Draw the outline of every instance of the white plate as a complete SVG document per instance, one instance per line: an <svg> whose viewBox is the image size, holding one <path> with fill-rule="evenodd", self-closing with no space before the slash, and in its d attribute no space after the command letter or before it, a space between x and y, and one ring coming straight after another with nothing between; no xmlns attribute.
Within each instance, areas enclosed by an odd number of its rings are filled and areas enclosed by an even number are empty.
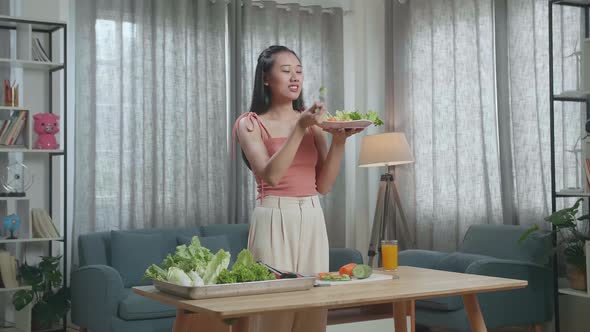
<svg viewBox="0 0 590 332"><path fill-rule="evenodd" d="M399 277L392 275L378 273L374 273L367 278L363 279L358 279L353 277L353 279L349 281L328 281L316 280L316 286L343 286L352 284L370 282L397 279Z"/></svg>
<svg viewBox="0 0 590 332"><path fill-rule="evenodd" d="M323 122L318 126L324 129L339 129L343 128L362 129L367 127L371 125L373 122L368 120L354 120L350 121L325 121Z"/></svg>

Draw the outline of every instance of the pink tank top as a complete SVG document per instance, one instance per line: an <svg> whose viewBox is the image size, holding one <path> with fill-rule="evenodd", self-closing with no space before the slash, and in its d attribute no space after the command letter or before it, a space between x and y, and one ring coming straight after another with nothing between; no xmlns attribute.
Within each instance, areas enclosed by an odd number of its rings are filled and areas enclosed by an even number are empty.
<svg viewBox="0 0 590 332"><path fill-rule="evenodd" d="M317 195L316 180L316 167L318 159L318 154L313 134L310 128L304 136L294 158L292 163L283 177L279 181L278 185L272 186L264 183L261 177L254 173L257 182L258 198L262 198L266 196L300 197ZM285 143L288 137L279 137L273 138L266 127L256 113L248 112L240 116L235 123L232 132L232 159L234 155L234 149L233 144L240 120L244 118L248 119L247 131L254 131L254 121L256 121L261 129L261 137L271 158Z"/></svg>

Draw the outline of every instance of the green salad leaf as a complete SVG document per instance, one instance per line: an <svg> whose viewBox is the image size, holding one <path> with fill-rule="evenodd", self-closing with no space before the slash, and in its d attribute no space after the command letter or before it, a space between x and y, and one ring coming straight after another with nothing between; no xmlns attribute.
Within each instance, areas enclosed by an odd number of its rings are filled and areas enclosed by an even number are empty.
<svg viewBox="0 0 590 332"><path fill-rule="evenodd" d="M174 254L168 254L161 264L163 268L155 264L153 264L146 269L143 277L148 279L166 281L188 286L206 285L215 284L221 272L229 266L230 257L230 253L220 249L215 255L211 253L209 249L202 247L199 240L196 236L191 239L191 244L177 246Z"/></svg>
<svg viewBox="0 0 590 332"><path fill-rule="evenodd" d="M357 111L350 112L342 111L336 111L334 115L328 114L328 121L332 120L333 121L341 121L364 120L368 120L372 122L376 126L383 125L384 123L380 118L377 112L373 111L374 110L370 110L366 113L362 113Z"/></svg>
<svg viewBox="0 0 590 332"><path fill-rule="evenodd" d="M326 281L350 281L351 279L349 275L345 274L336 276L337 275L333 275L329 274L321 278L321 280Z"/></svg>
<svg viewBox="0 0 590 332"><path fill-rule="evenodd" d="M207 285L211 284L215 284L219 275L221 271L225 269L229 266L230 258L230 254L221 249L214 255L213 259L209 262L205 271L202 275L203 282Z"/></svg>
<svg viewBox="0 0 590 332"><path fill-rule="evenodd" d="M161 268L157 265L156 264L152 264L146 271L144 277L145 278L155 280L165 281L167 277L167 271Z"/></svg>
<svg viewBox="0 0 590 332"><path fill-rule="evenodd" d="M240 252L236 261L233 266L231 271L226 269L221 272L217 281L218 284L259 281L270 280L276 279L275 275L268 270L264 265L255 262L250 251L245 249Z"/></svg>
<svg viewBox="0 0 590 332"><path fill-rule="evenodd" d="M200 242L197 236L192 238L190 245L181 245L176 247L176 251L174 255L168 254L162 263L163 266L167 269L174 267L179 268L186 272L194 271L201 275L205 272L208 264L213 258L213 254L206 248L201 246Z"/></svg>

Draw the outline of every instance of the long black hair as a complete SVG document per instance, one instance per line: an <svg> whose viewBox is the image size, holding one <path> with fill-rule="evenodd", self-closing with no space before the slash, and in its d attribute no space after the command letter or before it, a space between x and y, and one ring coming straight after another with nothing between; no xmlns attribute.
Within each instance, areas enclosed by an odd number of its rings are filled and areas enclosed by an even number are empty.
<svg viewBox="0 0 590 332"><path fill-rule="evenodd" d="M298 55L292 50L284 46L276 45L272 45L267 48L259 55L255 72L254 82L254 86L250 111L260 115L265 113L269 110L271 101L271 92L270 87L264 85L264 78L265 74L269 73L275 63L274 55L281 52L290 52L300 61ZM293 101L293 109L300 111L304 109L303 94L302 91L298 98Z"/></svg>

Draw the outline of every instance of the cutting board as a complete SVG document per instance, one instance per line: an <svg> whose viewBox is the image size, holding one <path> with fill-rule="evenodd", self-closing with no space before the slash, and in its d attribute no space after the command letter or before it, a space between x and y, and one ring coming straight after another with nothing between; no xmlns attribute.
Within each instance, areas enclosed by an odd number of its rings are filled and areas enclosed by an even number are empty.
<svg viewBox="0 0 590 332"><path fill-rule="evenodd" d="M363 279L357 279L355 278L349 281L324 281L316 280L316 286L341 286L353 284L370 282L388 280L399 279L398 276L389 275L377 273L373 273L370 277Z"/></svg>

